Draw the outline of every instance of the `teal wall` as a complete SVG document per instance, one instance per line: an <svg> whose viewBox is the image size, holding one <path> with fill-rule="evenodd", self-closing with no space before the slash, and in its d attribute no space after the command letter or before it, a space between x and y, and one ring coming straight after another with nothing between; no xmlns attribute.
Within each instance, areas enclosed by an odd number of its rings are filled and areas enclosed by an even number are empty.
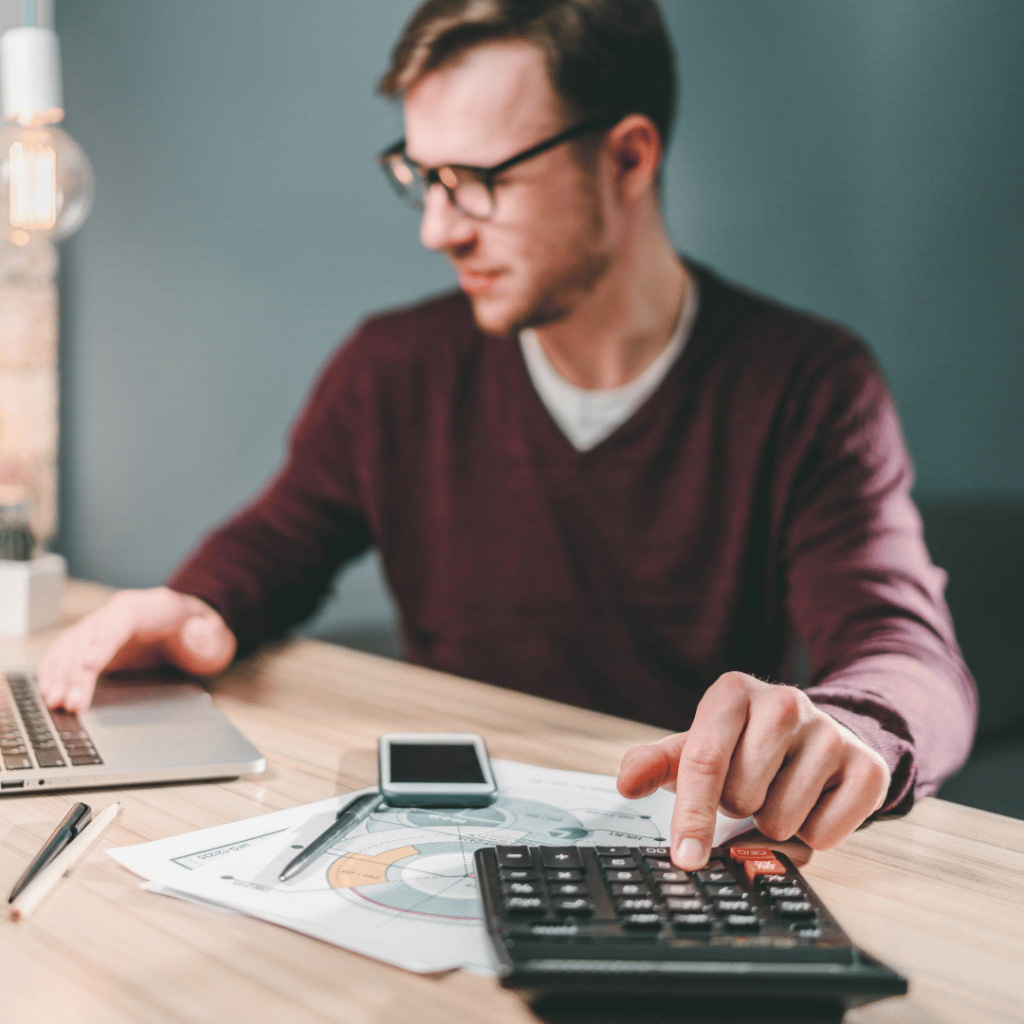
<svg viewBox="0 0 1024 1024"><path fill-rule="evenodd" d="M253 495L279 462L287 429L315 373L337 340L367 313L453 284L444 261L419 250L415 216L394 201L371 155L402 132L397 112L372 94L388 50L413 3L406 1L175 0L171 3L63 0L57 5L71 130L94 159L99 192L91 220L62 250L62 546L76 574L120 585L156 584L206 528ZM853 326L868 339L892 382L919 471L918 490L925 498L1024 497L1024 243L1024 2L1009 0L678 0L664 5L677 46L683 85L681 113L666 172L667 215L677 246L742 283ZM342 583L343 599L327 619L351 626L386 618L389 607L368 561Z"/></svg>

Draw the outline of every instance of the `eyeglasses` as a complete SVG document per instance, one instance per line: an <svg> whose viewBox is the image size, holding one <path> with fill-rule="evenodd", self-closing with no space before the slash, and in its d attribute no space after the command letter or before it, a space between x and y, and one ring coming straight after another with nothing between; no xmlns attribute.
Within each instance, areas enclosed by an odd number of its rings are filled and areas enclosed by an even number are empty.
<svg viewBox="0 0 1024 1024"><path fill-rule="evenodd" d="M405 139L400 140L379 155L378 159L386 177L400 198L416 209L422 209L427 191L433 184L441 184L455 210L472 219L487 220L495 213L494 183L499 175L517 165L571 140L602 128L610 127L621 119L621 115L606 115L581 122L491 167L452 164L433 168L426 167L410 159L405 151Z"/></svg>

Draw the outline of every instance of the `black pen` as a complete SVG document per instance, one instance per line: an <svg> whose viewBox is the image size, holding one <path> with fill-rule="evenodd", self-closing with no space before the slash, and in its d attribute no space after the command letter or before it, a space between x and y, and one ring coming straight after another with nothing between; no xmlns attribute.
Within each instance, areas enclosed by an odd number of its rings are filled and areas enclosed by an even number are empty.
<svg viewBox="0 0 1024 1024"><path fill-rule="evenodd" d="M285 881L299 872L333 842L344 835L367 818L380 806L382 799L378 792L372 792L355 798L339 810L336 821L293 859L286 866L279 876L279 881Z"/></svg>
<svg viewBox="0 0 1024 1024"><path fill-rule="evenodd" d="M10 904L32 879L60 853L91 820L92 812L90 807L78 801L69 811L15 884L8 899Z"/></svg>

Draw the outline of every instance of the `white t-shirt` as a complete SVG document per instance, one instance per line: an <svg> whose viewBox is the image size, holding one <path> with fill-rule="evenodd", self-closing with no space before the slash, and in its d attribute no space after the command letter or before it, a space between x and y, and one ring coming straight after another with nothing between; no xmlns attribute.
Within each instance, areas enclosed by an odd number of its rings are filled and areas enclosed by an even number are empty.
<svg viewBox="0 0 1024 1024"><path fill-rule="evenodd" d="M630 418L634 413L658 387L685 346L696 318L698 303L697 287L692 278L676 329L666 348L636 379L618 388L600 390L579 388L565 380L552 365L534 331L526 328L520 332L519 342L532 383L552 417L575 448L583 452L594 447Z"/></svg>

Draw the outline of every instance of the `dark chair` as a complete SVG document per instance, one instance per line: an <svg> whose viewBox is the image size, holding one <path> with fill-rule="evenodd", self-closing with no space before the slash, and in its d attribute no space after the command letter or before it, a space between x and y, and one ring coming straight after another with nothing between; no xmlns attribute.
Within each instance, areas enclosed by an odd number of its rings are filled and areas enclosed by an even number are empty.
<svg viewBox="0 0 1024 1024"><path fill-rule="evenodd" d="M1024 499L998 498L921 499L926 540L934 561L949 573L947 596L965 658L977 681L980 697L979 735L965 768L943 786L939 796L952 801L1024 819L1024 670L1021 653L1024 630Z"/></svg>

